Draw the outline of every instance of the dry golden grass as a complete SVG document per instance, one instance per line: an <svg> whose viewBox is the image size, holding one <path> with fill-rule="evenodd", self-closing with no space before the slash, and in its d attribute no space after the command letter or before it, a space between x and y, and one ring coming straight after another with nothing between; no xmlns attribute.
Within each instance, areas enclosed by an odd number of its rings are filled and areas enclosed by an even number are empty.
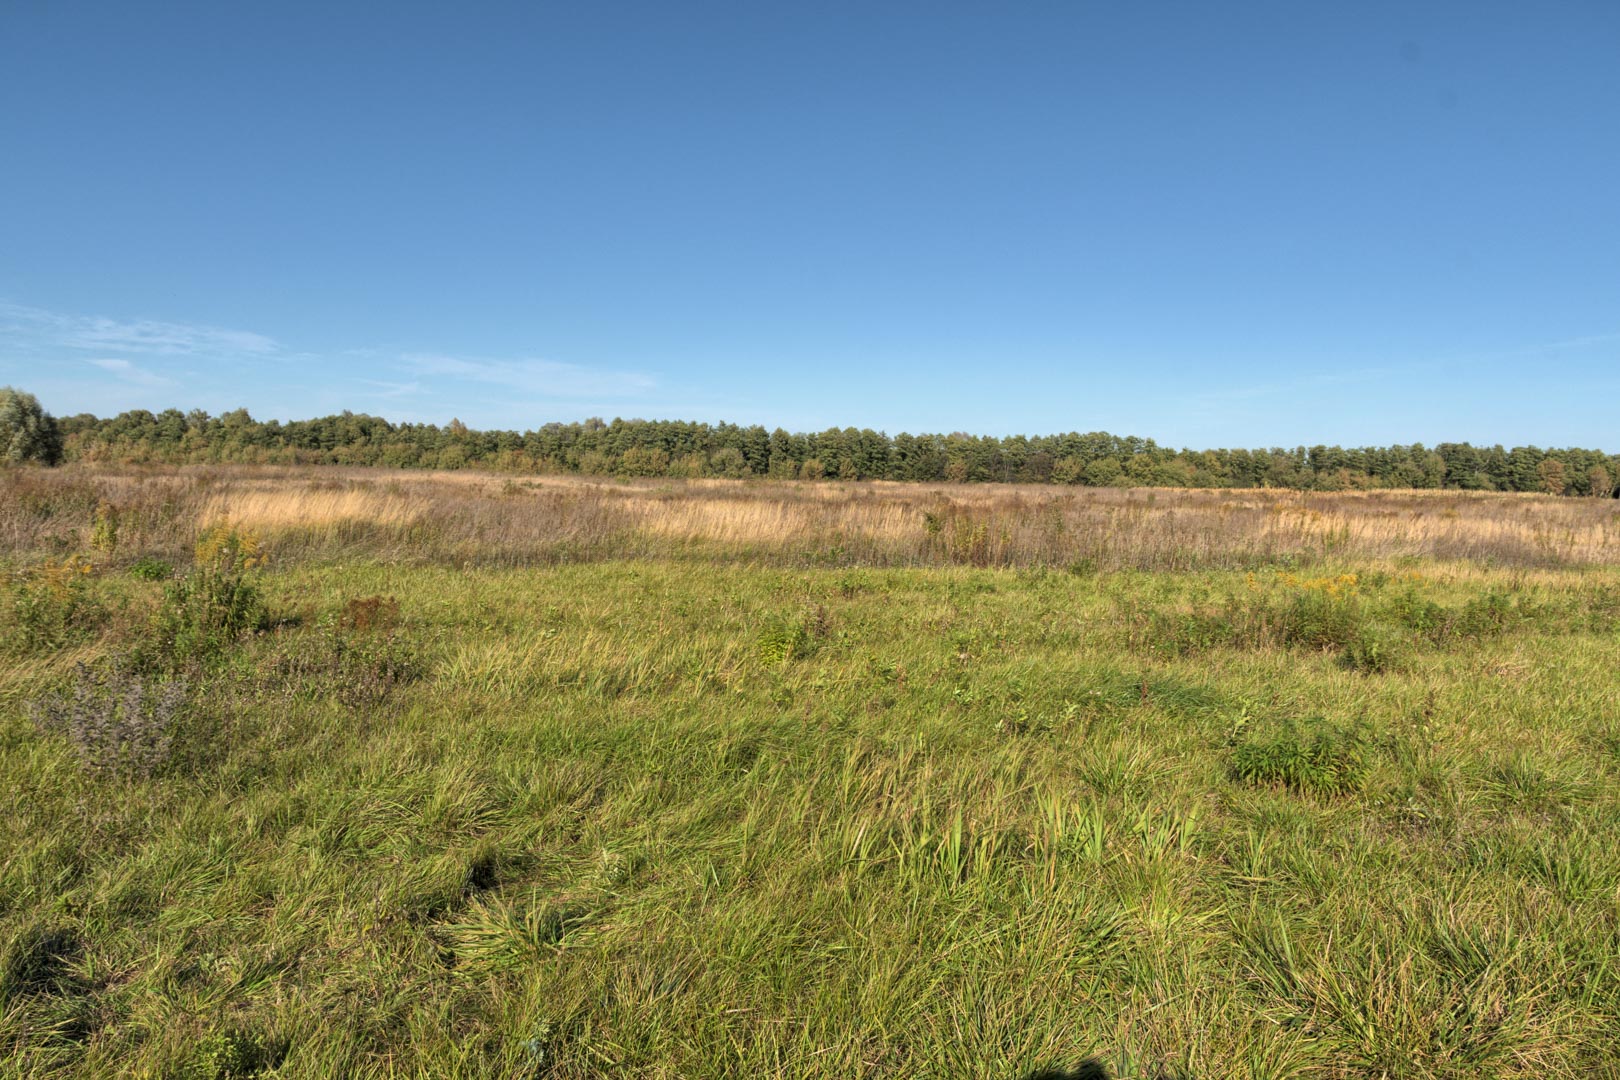
<svg viewBox="0 0 1620 1080"><path fill-rule="evenodd" d="M249 489L217 492L206 499L198 515L199 524L222 522L269 534L289 529L314 528L349 522L366 522L377 525L396 526L411 524L430 511L433 504L419 494L381 492L370 488L314 486L301 488L262 483Z"/></svg>
<svg viewBox="0 0 1620 1080"><path fill-rule="evenodd" d="M761 498L693 497L690 492L674 498L656 499L629 497L622 504L635 518L640 529L657 537L752 545L769 545L831 534L854 536L870 542L900 543L918 533L918 515L914 508L897 500L879 503L855 501L847 496L837 501L820 498Z"/></svg>
<svg viewBox="0 0 1620 1080"><path fill-rule="evenodd" d="M1602 500L1434 491L1314 493L1274 490L1099 489L1048 486L633 480L548 476L516 478L471 472L407 472L373 469L232 467L135 470L94 468L8 471L0 481L0 549L17 555L81 548L98 507L116 509L127 550L186 546L198 530L223 520L259 533L286 553L371 553L381 557L504 563L697 552L762 560L888 565L1085 566L1092 568L1190 569L1333 557L1387 559L1417 557L1527 568L1620 563L1620 503Z"/></svg>

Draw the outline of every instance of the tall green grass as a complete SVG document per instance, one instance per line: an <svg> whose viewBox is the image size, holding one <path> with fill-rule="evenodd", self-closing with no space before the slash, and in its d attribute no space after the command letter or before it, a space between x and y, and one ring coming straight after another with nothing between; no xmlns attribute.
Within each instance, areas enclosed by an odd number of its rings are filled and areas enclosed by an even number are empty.
<svg viewBox="0 0 1620 1080"><path fill-rule="evenodd" d="M1620 580L1604 569L1520 577L1434 563L1374 586L1350 563L1321 579L1357 574L1357 596L1238 574L1077 574L976 569L789 569L643 560L511 570L318 562L252 568L248 583L266 612L183 662L191 697L167 767L146 772L86 768L70 735L34 724L25 705L70 683L74 662L130 652L189 586L109 571L80 575L71 640L25 638L27 622L9 621L0 707L0 1075L27 1076L1035 1077L1044 1070L1140 1077L1580 1077L1620 1075L1620 643L1604 607ZM1400 664L1354 665L1344 656L1370 625L1400 636ZM1188 648L1178 628L1205 614L1239 628Z"/></svg>

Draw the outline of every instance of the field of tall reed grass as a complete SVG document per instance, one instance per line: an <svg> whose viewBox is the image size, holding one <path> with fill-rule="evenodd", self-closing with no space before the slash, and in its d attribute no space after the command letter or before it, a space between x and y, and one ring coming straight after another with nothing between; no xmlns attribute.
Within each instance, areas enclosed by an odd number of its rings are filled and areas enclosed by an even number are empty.
<svg viewBox="0 0 1620 1080"><path fill-rule="evenodd" d="M1620 1077L1620 530L1614 502L1458 493L1342 495L697 481L684 483L235 468L0 471L0 1077L798 1077L1213 1080Z"/></svg>
<svg viewBox="0 0 1620 1080"><path fill-rule="evenodd" d="M768 565L971 566L1178 570L1311 563L1333 558L1465 560L1500 567L1591 566L1620 561L1620 504L1609 500L1450 492L1306 493L1278 490L1079 489L1041 486L737 481L596 481L562 476L522 479L467 472L433 473L355 469L286 469L233 466L138 470L84 468L0 473L0 553L45 554L74 550L100 521L112 521L124 551L183 552L197 531L223 521L252 530L286 554L302 557L372 557L424 563L518 565L633 557L741 559Z"/></svg>

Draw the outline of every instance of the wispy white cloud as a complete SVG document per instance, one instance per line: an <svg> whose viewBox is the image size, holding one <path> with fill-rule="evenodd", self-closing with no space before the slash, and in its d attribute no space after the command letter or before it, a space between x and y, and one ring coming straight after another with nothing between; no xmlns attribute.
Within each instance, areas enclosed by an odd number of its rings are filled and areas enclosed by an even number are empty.
<svg viewBox="0 0 1620 1080"><path fill-rule="evenodd" d="M1183 400L1193 405L1212 406L1226 403L1272 397L1279 395L1365 382L1396 375L1398 370L1388 367L1373 367L1333 372L1321 372L1295 378L1242 386L1199 391L1186 395Z"/></svg>
<svg viewBox="0 0 1620 1080"><path fill-rule="evenodd" d="M656 400L668 390L652 375L531 357L509 358L429 353L382 345L322 351L290 347L263 333L154 319L123 319L54 311L0 300L0 383L12 377L9 371L36 372L41 363L57 374L66 398L124 407L138 398L144 404L185 391L188 399L171 404L246 405L280 416L299 416L323 408L340 409L371 401L373 408L401 418L412 412L457 413L484 426L596 414L678 412L675 406ZM85 378L85 364L102 371L104 378Z"/></svg>
<svg viewBox="0 0 1620 1080"><path fill-rule="evenodd" d="M129 361L121 358L91 358L88 363L114 375L123 381L139 386L154 387L174 385L174 380L165 377L137 366Z"/></svg>
<svg viewBox="0 0 1620 1080"><path fill-rule="evenodd" d="M411 370L421 376L450 378L499 386L508 390L554 398L637 397L656 389L657 380L641 373L598 370L578 365L538 359L512 360L471 359L436 355L410 355L405 358Z"/></svg>
<svg viewBox="0 0 1620 1080"><path fill-rule="evenodd" d="M1611 332L1590 335L1545 343L1520 350L1520 354L1525 354L1548 351L1568 350L1588 348L1597 345L1620 343L1620 333Z"/></svg>
<svg viewBox="0 0 1620 1080"><path fill-rule="evenodd" d="M1407 377L1418 371L1431 372L1469 368L1508 361L1519 362L1526 357L1620 344L1620 333L1599 333L1521 346L1499 352L1440 357L1338 371L1324 371L1263 383L1198 391L1186 395L1183 400L1196 405L1212 406L1223 403L1272 397L1387 378Z"/></svg>
<svg viewBox="0 0 1620 1080"><path fill-rule="evenodd" d="M169 355L190 355L216 353L230 355L265 355L277 352L279 347L273 339L253 332L153 321L123 322L97 318L72 328L64 337L63 343L71 347L95 350L110 349L134 353Z"/></svg>
<svg viewBox="0 0 1620 1080"><path fill-rule="evenodd" d="M367 396L377 398L397 398L415 395L424 392L420 381L403 382L369 379L359 379L355 380L363 385L376 388L368 393Z"/></svg>
<svg viewBox="0 0 1620 1080"><path fill-rule="evenodd" d="M0 302L0 330L15 340L40 345L100 352L120 352L140 355L171 356L267 357L281 351L280 345L270 337L254 332L203 325L143 319L130 321L104 317L64 314L12 303Z"/></svg>

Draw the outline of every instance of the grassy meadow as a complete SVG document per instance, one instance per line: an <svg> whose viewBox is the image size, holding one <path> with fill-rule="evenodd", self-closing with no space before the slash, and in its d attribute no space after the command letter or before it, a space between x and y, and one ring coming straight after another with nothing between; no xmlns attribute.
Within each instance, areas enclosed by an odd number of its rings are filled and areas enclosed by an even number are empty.
<svg viewBox="0 0 1620 1080"><path fill-rule="evenodd" d="M0 472L0 1077L1058 1077L1171 1078L1620 1077L1620 504L1607 500L1428 492L1318 494L854 483L618 482L332 469L67 469Z"/></svg>

